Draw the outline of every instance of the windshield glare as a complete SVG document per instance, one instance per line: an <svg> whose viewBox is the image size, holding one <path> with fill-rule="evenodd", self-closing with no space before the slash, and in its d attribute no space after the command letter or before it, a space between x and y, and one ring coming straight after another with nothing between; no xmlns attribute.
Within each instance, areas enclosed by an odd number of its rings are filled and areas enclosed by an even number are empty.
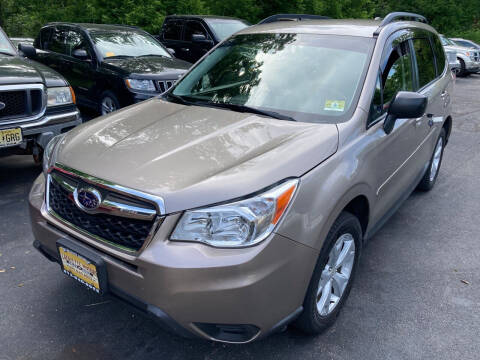
<svg viewBox="0 0 480 360"><path fill-rule="evenodd" d="M239 20L225 19L206 19L206 21L210 26L215 34L218 40L222 41L233 34L249 26L249 25L244 22Z"/></svg>
<svg viewBox="0 0 480 360"><path fill-rule="evenodd" d="M243 105L250 107L277 112L294 118L299 121L318 122L339 122L348 119L353 111L358 98L359 86L365 75L370 53L373 47L373 39L356 37L307 34L250 34L236 36L224 43L202 61L180 81L173 91L174 95L182 96L192 101L211 103Z"/></svg>
<svg viewBox="0 0 480 360"><path fill-rule="evenodd" d="M7 53L13 55L17 54L16 53L15 49L12 45L4 32L0 29L0 53Z"/></svg>
<svg viewBox="0 0 480 360"><path fill-rule="evenodd" d="M155 55L168 57L172 57L154 38L147 34L133 31L125 31L105 32L94 32L90 33L92 39L97 49L102 55L105 58L117 56L131 56L133 57L149 55Z"/></svg>
<svg viewBox="0 0 480 360"><path fill-rule="evenodd" d="M443 46L457 46L454 42L447 38L443 36L440 36L441 42Z"/></svg>

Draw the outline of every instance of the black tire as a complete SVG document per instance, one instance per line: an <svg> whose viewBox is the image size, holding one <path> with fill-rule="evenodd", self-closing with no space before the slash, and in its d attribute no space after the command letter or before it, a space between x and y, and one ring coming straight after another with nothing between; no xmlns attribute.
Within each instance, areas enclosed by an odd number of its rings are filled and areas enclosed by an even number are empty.
<svg viewBox="0 0 480 360"><path fill-rule="evenodd" d="M98 108L98 113L101 115L105 115L109 113L117 110L121 108L120 103L116 95L112 92L107 90L101 94L100 99L101 99ZM104 104L107 100L113 106L109 109L113 111L108 111Z"/></svg>
<svg viewBox="0 0 480 360"><path fill-rule="evenodd" d="M460 68L457 73L457 76L460 77L466 77L468 74L465 63L462 59L459 59L460 64Z"/></svg>
<svg viewBox="0 0 480 360"><path fill-rule="evenodd" d="M421 191L430 191L434 186L437 180L443 158L443 154L446 142L446 133L443 127L438 138L431 158L428 166L428 170L427 170L419 184L418 183L417 189ZM441 140L442 147L440 152L440 156L438 165L435 170L435 174L432 178L432 171L434 171L432 164L433 164L437 147Z"/></svg>
<svg viewBox="0 0 480 360"><path fill-rule="evenodd" d="M348 212L342 212L332 226L328 234L320 254L306 294L303 306L303 311L293 325L305 333L312 335L320 334L333 324L338 316L348 296L357 270L362 244L362 229L359 220L355 216ZM317 308L317 295L321 275L328 262L330 252L338 239L345 234L351 234L354 240L355 248L354 263L346 287L337 304L330 313L325 316L321 315Z"/></svg>

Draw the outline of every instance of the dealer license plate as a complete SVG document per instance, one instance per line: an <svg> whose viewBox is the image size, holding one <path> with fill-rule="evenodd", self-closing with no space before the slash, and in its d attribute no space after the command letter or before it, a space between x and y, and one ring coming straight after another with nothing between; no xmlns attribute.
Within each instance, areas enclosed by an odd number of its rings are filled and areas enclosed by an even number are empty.
<svg viewBox="0 0 480 360"><path fill-rule="evenodd" d="M70 276L86 286L95 292L100 293L100 285L98 273L96 265L84 257L73 251L69 249L60 246L58 247L64 273Z"/></svg>
<svg viewBox="0 0 480 360"><path fill-rule="evenodd" d="M8 129L0 130L0 147L5 147L17 145L21 143L22 143L23 139L21 128L15 128L11 129Z"/></svg>

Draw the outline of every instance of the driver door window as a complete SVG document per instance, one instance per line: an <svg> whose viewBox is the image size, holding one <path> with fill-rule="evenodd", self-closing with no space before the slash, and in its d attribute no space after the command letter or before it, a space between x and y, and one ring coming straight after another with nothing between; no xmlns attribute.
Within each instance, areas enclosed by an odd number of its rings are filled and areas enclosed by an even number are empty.
<svg viewBox="0 0 480 360"><path fill-rule="evenodd" d="M85 50L90 56L90 54L85 38L79 32L70 30L71 31L68 31L65 37L65 41L66 55L74 57L73 56L73 52L76 50Z"/></svg>
<svg viewBox="0 0 480 360"><path fill-rule="evenodd" d="M377 79L374 95L370 109L369 121L368 125L372 124L381 116L386 113L391 102L395 96L400 91L414 91L413 78L413 73L412 56L408 40L393 48L385 64L384 68L380 73Z"/></svg>
<svg viewBox="0 0 480 360"><path fill-rule="evenodd" d="M192 35L201 35L205 36L206 39L209 39L208 33L205 29L202 24L196 21L190 21L186 23L186 25L184 35L184 40L189 42L192 41Z"/></svg>

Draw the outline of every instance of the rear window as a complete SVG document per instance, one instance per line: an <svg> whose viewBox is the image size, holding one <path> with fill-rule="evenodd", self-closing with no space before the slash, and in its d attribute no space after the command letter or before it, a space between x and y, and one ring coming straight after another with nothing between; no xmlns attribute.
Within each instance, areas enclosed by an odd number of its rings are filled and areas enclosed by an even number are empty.
<svg viewBox="0 0 480 360"><path fill-rule="evenodd" d="M435 66L435 59L430 42L428 38L416 38L418 39L413 39L413 43L416 55L417 62L418 68L419 88L423 87L435 79L436 75Z"/></svg>
<svg viewBox="0 0 480 360"><path fill-rule="evenodd" d="M182 22L178 20L167 20L166 24L164 26L163 34L163 38L166 40L181 40L182 30Z"/></svg>

